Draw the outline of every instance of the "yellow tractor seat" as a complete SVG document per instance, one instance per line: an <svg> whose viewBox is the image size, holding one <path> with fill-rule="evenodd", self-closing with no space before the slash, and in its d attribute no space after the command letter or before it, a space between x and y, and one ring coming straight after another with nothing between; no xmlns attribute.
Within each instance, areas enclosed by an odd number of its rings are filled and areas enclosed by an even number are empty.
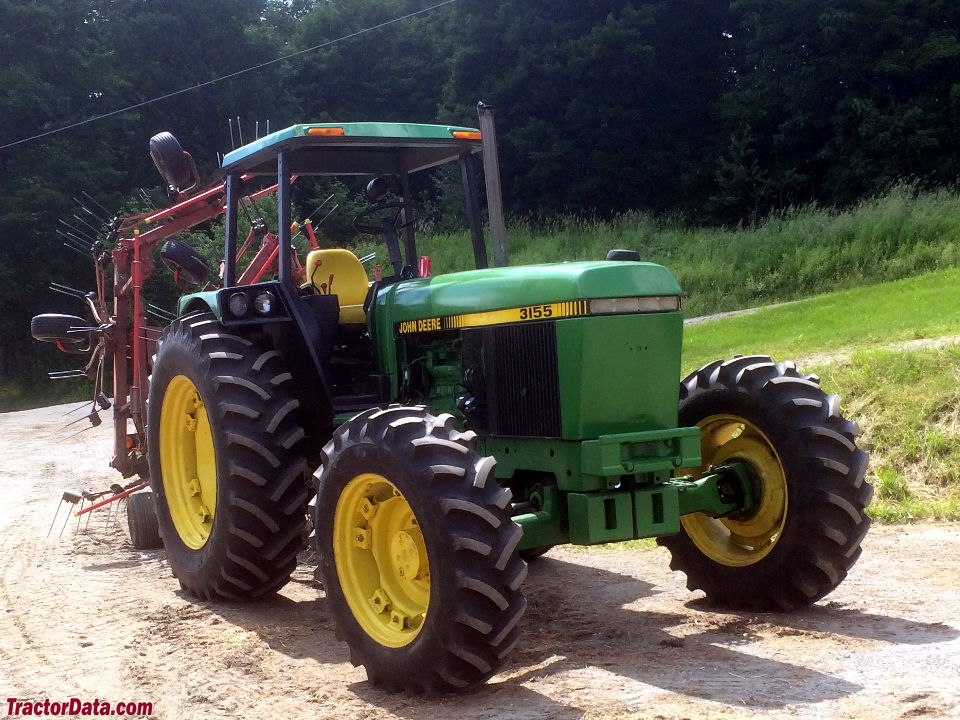
<svg viewBox="0 0 960 720"><path fill-rule="evenodd" d="M314 250L308 253L306 264L306 277L308 284L312 284L318 294L337 295L340 308L339 323L361 323L366 321L363 306L369 287L369 280L363 267L356 255L351 251L340 248Z"/></svg>

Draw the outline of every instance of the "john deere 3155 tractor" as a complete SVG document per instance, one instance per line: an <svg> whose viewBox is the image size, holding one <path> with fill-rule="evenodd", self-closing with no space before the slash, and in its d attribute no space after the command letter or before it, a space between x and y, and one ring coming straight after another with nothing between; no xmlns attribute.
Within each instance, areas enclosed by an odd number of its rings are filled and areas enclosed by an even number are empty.
<svg viewBox="0 0 960 720"><path fill-rule="evenodd" d="M149 463L161 532L173 571L186 591L203 599L249 600L274 592L287 582L309 535L318 549L326 601L355 664L363 664L371 681L394 690L439 693L474 687L496 672L518 640L527 561L558 543L595 544L655 536L672 554L672 565L712 602L735 608L789 610L817 601L840 583L860 553L872 488L864 480L867 457L856 445L857 427L841 415L838 398L822 392L817 378L761 355L715 361L679 381L682 337L681 289L669 270L617 249L606 260L488 268L473 156L483 150L488 208L499 261L503 261L499 188L490 110L481 110L482 133L471 128L396 123L300 124L269 135L227 154L223 164L227 190L223 288L184 296L153 361L148 416ZM356 218L355 228L380 238L388 250L390 269L371 281L356 255L344 248L310 251L302 283L293 278L290 187L292 175L368 175L370 207ZM447 162L460 162L477 270L420 277L410 175ZM277 179L279 212L279 272L271 281L241 286L236 265L238 201L259 175Z"/></svg>

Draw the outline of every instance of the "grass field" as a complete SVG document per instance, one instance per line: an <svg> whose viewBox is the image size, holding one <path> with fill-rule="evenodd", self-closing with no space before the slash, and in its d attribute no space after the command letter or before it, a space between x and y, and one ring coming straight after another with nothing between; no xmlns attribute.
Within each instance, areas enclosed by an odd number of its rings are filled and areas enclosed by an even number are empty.
<svg viewBox="0 0 960 720"><path fill-rule="evenodd" d="M923 338L933 338L960 333L960 270L953 268L916 277L838 292L776 307L762 308L754 313L688 326L685 331L683 368L686 373L714 359L739 354L775 354L780 358L852 352L858 349Z"/></svg>
<svg viewBox="0 0 960 720"><path fill-rule="evenodd" d="M877 493L869 512L882 521L903 522L918 519L960 519L960 345L953 343L943 347L908 349L899 346L905 341L921 338L933 339L960 335L960 271L952 269L905 280L855 289L685 328L685 373L715 358L728 358L735 354L767 354L779 360L809 357L802 370L820 375L825 391L841 395L845 414L859 422L863 431L861 444L871 451L870 475Z"/></svg>
<svg viewBox="0 0 960 720"><path fill-rule="evenodd" d="M876 519L892 522L907 522L920 519L960 520L960 345L954 344L942 348L918 350L874 349L857 352L848 360L808 368L821 376L824 389L841 395L845 413L859 422L863 431L860 443L871 452L870 474L875 487L875 499L869 511Z"/></svg>

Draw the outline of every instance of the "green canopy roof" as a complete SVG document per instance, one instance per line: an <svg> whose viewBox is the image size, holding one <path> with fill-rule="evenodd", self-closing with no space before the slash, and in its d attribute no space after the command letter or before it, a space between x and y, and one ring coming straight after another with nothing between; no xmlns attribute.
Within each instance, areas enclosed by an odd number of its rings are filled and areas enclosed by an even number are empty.
<svg viewBox="0 0 960 720"><path fill-rule="evenodd" d="M281 152L290 152L290 171L296 174L335 175L391 175L414 172L450 161L463 154L480 151L479 132L473 128L453 126L405 123L334 123L298 124L270 134L230 152L224 157L222 169L223 173L277 174L276 156Z"/></svg>

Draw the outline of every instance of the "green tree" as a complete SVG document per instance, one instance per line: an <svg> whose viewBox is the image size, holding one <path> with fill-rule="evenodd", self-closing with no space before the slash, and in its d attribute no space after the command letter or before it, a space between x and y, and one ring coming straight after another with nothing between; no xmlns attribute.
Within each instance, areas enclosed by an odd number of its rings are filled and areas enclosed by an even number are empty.
<svg viewBox="0 0 960 720"><path fill-rule="evenodd" d="M40 300L47 300L49 310L82 311L78 303L51 294L44 289L52 277L73 287L91 282L90 264L64 248L55 232L61 217L74 222L71 192L114 182L122 171L114 166L114 151L99 129L87 125L70 133L0 151L0 282L2 302L0 317L0 378L37 371L33 360L41 351L29 337L29 320ZM89 21L89 3L58 0L42 3L28 3L0 0L0 88L0 145L55 128L70 119L97 113L102 107L102 90L113 81L107 55L98 44L94 27ZM32 374L30 379L36 383L46 378Z"/></svg>
<svg viewBox="0 0 960 720"><path fill-rule="evenodd" d="M755 138L756 161L769 180L765 210L810 200L846 204L879 191L901 177L936 183L953 183L960 166L956 153L960 65L960 5L942 0L852 0L841 5L821 0L739 0L731 4L739 25L732 33L730 58L731 88L718 104L718 114L730 134L749 125ZM729 208L734 216L749 208L742 204Z"/></svg>
<svg viewBox="0 0 960 720"><path fill-rule="evenodd" d="M712 188L712 175L703 164L723 147L710 127L711 111L724 88L727 76L720 64L728 15L723 4L697 0L640 3L604 2L565 4L538 2L464 0L459 26L450 30L453 41L451 76L445 91L445 106L455 111L461 120L468 120L477 97L496 106L502 142L504 181L511 209L544 214L571 212L608 213L640 208L666 210L697 208Z"/></svg>
<svg viewBox="0 0 960 720"><path fill-rule="evenodd" d="M0 295L4 311L0 317L0 383L16 376L35 393L43 391L47 366L76 362L30 340L29 317L45 310L85 315L82 304L45 290L51 279L85 291L93 287L93 263L64 248L55 231L61 218L93 234L79 219L97 226L71 199L84 189L110 209L118 208L142 187L154 188L160 183L147 154L147 141L157 130L172 129L195 156L205 177L210 178L216 166L216 151L229 149L226 117L242 114L250 130L256 117L265 119L280 110L296 117L296 107L282 101L285 68L280 63L263 70L27 143L0 151ZM186 1L52 0L42 3L0 0L0 141L1 145L158 96L282 54L285 45L267 19L280 11L260 0L216 0L202 5Z"/></svg>

